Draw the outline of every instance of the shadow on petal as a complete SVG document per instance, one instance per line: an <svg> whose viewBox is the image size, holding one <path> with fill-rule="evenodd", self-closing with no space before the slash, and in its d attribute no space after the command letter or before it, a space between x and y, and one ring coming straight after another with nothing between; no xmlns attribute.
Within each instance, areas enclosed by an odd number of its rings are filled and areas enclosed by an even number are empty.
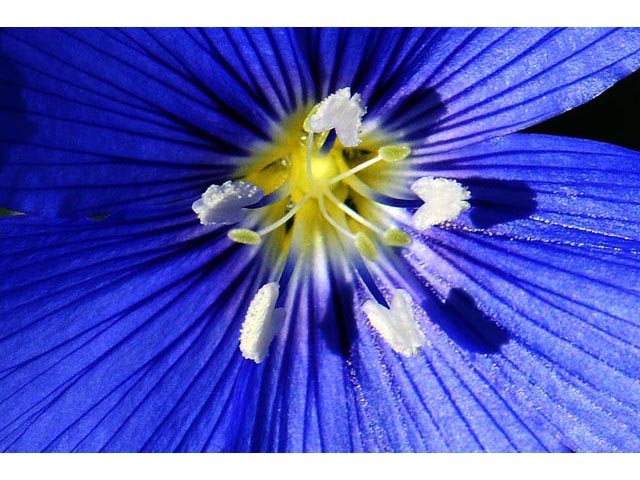
<svg viewBox="0 0 640 480"><path fill-rule="evenodd" d="M320 323L320 332L331 352L344 358L348 358L352 345L357 342L358 335L357 330L353 316L353 287L349 285L332 273L331 278L333 293L332 297L333 303Z"/></svg>
<svg viewBox="0 0 640 480"><path fill-rule="evenodd" d="M13 143L19 143L29 138L35 130L35 126L27 119L27 112L25 104L21 91L21 87L24 83L24 78L13 61L0 53L0 168L6 160L7 154ZM0 42L0 51L2 51L2 45Z"/></svg>
<svg viewBox="0 0 640 480"><path fill-rule="evenodd" d="M9 150L13 144L22 142L29 138L35 130L35 126L27 120L25 103L21 93L20 87L25 81L13 61L0 53L0 172L6 161ZM19 213L0 206L0 217ZM0 52L3 50L0 42Z"/></svg>
<svg viewBox="0 0 640 480"><path fill-rule="evenodd" d="M442 100L441 96L434 88L423 86L408 94L386 111L382 113L386 118L384 127L390 131L398 131L402 132L404 141L413 141L422 142L432 131L446 112L446 107Z"/></svg>
<svg viewBox="0 0 640 480"><path fill-rule="evenodd" d="M499 224L529 217L536 211L537 203L535 199L535 193L525 182L511 180L489 179L471 177L460 181L471 190L471 198L470 202L472 207L469 214L474 226L481 228L489 228Z"/></svg>
<svg viewBox="0 0 640 480"><path fill-rule="evenodd" d="M497 324L477 307L472 297L460 288L452 288L445 302L445 308L440 315L434 315L430 318L455 342L462 348L472 353L489 354L498 352L501 346L507 343L510 339L510 333Z"/></svg>

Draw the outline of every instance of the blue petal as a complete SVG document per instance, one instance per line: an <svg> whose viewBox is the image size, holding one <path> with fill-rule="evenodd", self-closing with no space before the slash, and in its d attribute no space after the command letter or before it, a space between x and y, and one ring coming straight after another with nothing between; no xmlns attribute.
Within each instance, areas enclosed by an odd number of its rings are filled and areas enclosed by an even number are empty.
<svg viewBox="0 0 640 480"><path fill-rule="evenodd" d="M314 96L317 102L340 88L351 87L353 92L361 94L370 111L376 116L376 107L381 97L388 96L403 87L403 83L417 73L427 60L430 46L441 33L441 29L357 28L353 29L335 28L320 28L316 29L300 29L296 31L301 50L305 55L311 75L315 82Z"/></svg>
<svg viewBox="0 0 640 480"><path fill-rule="evenodd" d="M639 224L640 154L617 147L580 140L533 135L514 135L432 158L423 163L424 173L454 178L470 187L473 208L446 229L431 228L407 258L415 274L434 289L440 301L428 300L425 309L440 331L439 337L450 337L452 354L466 356L468 362L518 415L531 417L537 424L533 432L552 432L568 449L586 451L636 451L640 446L640 367L640 325L637 314L640 302ZM437 304L450 301L451 292L461 292L476 311L474 318L489 318L500 330L503 341L495 343L480 326L471 331L462 319L442 314ZM521 208L519 194L533 199L533 207ZM485 349L468 348L473 340ZM483 209L491 214L479 216ZM477 221L486 225L478 229Z"/></svg>
<svg viewBox="0 0 640 480"><path fill-rule="evenodd" d="M554 116L591 99L640 66L640 31L633 29L490 29L454 29L437 34L425 47L419 64L398 77L385 95L370 108L370 116L376 118L385 128L414 143L416 151L422 153L439 152L519 130Z"/></svg>
<svg viewBox="0 0 640 480"><path fill-rule="evenodd" d="M352 287L344 281L344 268L311 270L315 260L327 260L325 250L305 254L294 261L296 265L288 278L283 279L286 298L284 305L289 313L283 329L272 345L270 354L263 364L250 366L255 372L247 391L246 406L236 440L235 449L243 451L324 451L341 452L369 450L362 435L357 417L357 395L352 389L348 362L344 364L356 331L352 316Z"/></svg>
<svg viewBox="0 0 640 480"><path fill-rule="evenodd" d="M439 287L429 275L425 286L425 271L412 271L405 266L405 259L393 256L381 262L379 276L383 281L385 290L404 288L412 293L420 322L427 338L427 343L418 356L409 358L400 357L374 332L362 314L358 315L359 340L354 355L353 364L357 374L357 387L362 396L361 403L367 406L369 414L370 436L376 439L375 449L394 451L561 451L567 449L554 435L554 427L541 422L536 413L513 401L517 396L505 389L490 371L480 371L470 359L479 355L464 348L458 348L448 334L439 329L436 319L458 318L460 314L452 304L442 302L433 289ZM363 296L359 301L361 305L367 297ZM481 356L491 358L487 351ZM379 431L376 436L372 427Z"/></svg>
<svg viewBox="0 0 640 480"><path fill-rule="evenodd" d="M351 87L352 91L361 93L369 111L364 119L413 144L416 152L431 153L447 150L519 130L542 121L588 101L640 66L640 31L633 29L475 29L331 29L301 30L297 32L301 49L307 58L312 76L316 81L315 98L320 99L342 87Z"/></svg>
<svg viewBox="0 0 640 480"><path fill-rule="evenodd" d="M0 158L2 165L0 204L13 209L48 215L84 216L109 212L140 202L169 202L198 196L209 184L233 176L250 150L271 137L277 121L301 103L309 79L288 30L211 31L167 29L151 30L90 30L4 29L0 35Z"/></svg>
<svg viewBox="0 0 640 480"><path fill-rule="evenodd" d="M196 437L202 446L216 426L229 418L228 399L233 398L233 409L241 408L236 391L247 363L240 356L237 340L243 311L260 281L256 266L255 251L244 249L227 240L222 232L199 226L192 213L184 214L184 207L114 216L101 221L65 222L26 217L0 218L0 244L3 251L0 267L3 283L0 294L0 349L7 354L0 361L0 451L100 451L176 450L188 448L183 439Z"/></svg>
<svg viewBox="0 0 640 480"><path fill-rule="evenodd" d="M1 34L0 109L0 155L3 159L0 203L17 210L49 215L83 216L114 211L133 202L157 201L166 202L195 197L211 183L232 177L252 149L269 139L283 115L310 101L317 101L343 85L362 93L369 108L368 118L428 151L440 151L528 126L590 99L638 66L638 33L634 30L573 29L564 31L487 29L481 30L322 29L318 31L244 30L10 30Z"/></svg>
<svg viewBox="0 0 640 480"><path fill-rule="evenodd" d="M640 448L638 311L639 286L638 154L614 147L554 137L516 135L464 148L459 147L530 124L588 99L638 66L637 32L629 30L526 31L297 31L297 45L287 31L11 31L3 31L0 95L2 179L0 205L46 214L90 215L151 201L172 202L194 198L212 182L230 175L251 146L269 138L273 122L311 96L316 98L349 85L369 99L370 115L424 148L412 162L417 174L457 178L471 189L473 208L447 229L431 228L404 258L386 256L375 273L384 293L400 286L411 290L425 313L419 318L430 342L418 358L400 359L373 331L359 309L368 296L348 273L342 264L329 271L293 271L287 298L290 317L267 362L257 366L242 360L236 346L241 314L262 280L254 250L230 245L219 231L201 228L185 202L160 210L135 210L99 221L64 222L28 217L1 218L0 349L11 353L0 360L0 447L4 450L188 450L455 450L636 450Z"/></svg>
<svg viewBox="0 0 640 480"><path fill-rule="evenodd" d="M316 252L299 260L298 270L289 280L287 307L291 313L266 362L256 367L249 387L251 391L234 447L239 450L262 451L515 451L565 450L564 445L553 436L554 428L540 424L539 418L523 409L515 410L487 378L470 364L466 355L451 348L451 341L432 325L428 325L431 343L420 358L404 359L397 356L375 334L362 313L361 306L370 295L344 272L345 266L333 264L331 270L310 270L314 259L322 258L324 254ZM378 278L411 277L411 272L395 269ZM452 308L436 304L444 316L456 315ZM418 286L420 293L433 297L423 286Z"/></svg>

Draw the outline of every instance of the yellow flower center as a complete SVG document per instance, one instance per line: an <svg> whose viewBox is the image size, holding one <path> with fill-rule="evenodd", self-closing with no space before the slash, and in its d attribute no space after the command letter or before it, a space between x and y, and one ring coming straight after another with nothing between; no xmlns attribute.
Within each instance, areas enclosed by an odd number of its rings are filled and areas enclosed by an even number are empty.
<svg viewBox="0 0 640 480"><path fill-rule="evenodd" d="M376 217L375 203L362 192L360 176L371 179L379 186L385 177L384 171L391 163L406 157L411 150L401 146L385 146L382 137L364 137L357 147L346 147L328 132L316 133L305 130L305 121L299 113L286 123L281 135L266 149L257 155L252 167L243 176L243 180L258 186L268 195L283 192L283 198L265 209L270 211L264 215L265 221L261 229L255 232L240 228L231 230L230 237L236 241L251 244L259 243L259 238L283 227L287 232L299 227L302 231L298 247L335 236L336 231L342 241L351 241L366 258L374 259L376 249L370 236L379 236L384 243L394 246L404 246L411 242L407 234L395 228L384 230L367 216Z"/></svg>
<svg viewBox="0 0 640 480"><path fill-rule="evenodd" d="M382 214L379 202L394 206L415 205L416 199L400 199L384 195L383 191L392 191L390 168L404 168L402 161L412 153L407 146L389 144L382 135L361 134L361 119L365 112L358 94L351 95L349 88L343 88L309 109L297 113L284 122L279 135L253 158L234 180L211 186L191 206L203 225L219 224L238 225L227 232L230 240L249 245L260 245L267 236L266 253L273 262L266 271L267 282L258 290L247 310L240 337L240 349L244 357L259 363L268 355L269 344L282 326L287 311L277 304L286 261L292 254L310 269L316 268L316 262L307 262L319 252L320 258L355 250L370 262L377 259L377 245L404 247L412 240L403 230L384 224L386 216ZM425 337L413 313L413 302L408 293L401 289L394 290L390 305L385 299L356 253L356 271L375 300L367 300L363 308L372 325L395 351L404 356L414 355L424 343ZM411 189L423 204L413 216L413 225L421 230L454 219L468 207L469 192L456 181L423 176L411 185Z"/></svg>

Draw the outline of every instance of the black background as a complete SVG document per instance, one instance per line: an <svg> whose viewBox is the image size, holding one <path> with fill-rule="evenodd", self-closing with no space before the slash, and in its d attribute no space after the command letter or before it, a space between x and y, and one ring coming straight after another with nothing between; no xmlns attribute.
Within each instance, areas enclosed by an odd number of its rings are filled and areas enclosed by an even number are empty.
<svg viewBox="0 0 640 480"><path fill-rule="evenodd" d="M528 129L524 132L551 134L590 139L614 144L640 151L640 70L621 81L590 102Z"/></svg>

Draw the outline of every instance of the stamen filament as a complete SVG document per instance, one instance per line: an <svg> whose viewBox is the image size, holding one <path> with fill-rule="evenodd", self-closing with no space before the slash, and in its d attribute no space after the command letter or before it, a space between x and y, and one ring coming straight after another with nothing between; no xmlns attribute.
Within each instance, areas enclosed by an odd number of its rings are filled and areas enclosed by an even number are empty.
<svg viewBox="0 0 640 480"><path fill-rule="evenodd" d="M278 255L275 265L271 270L270 277L271 281L279 283L282 277L285 267L290 251L287 247L286 249L282 249Z"/></svg>
<svg viewBox="0 0 640 480"><path fill-rule="evenodd" d="M303 205L311 196L308 192L299 202L295 204L293 208L277 221L258 231L257 234L261 236L271 232L284 224L295 215L298 211Z"/></svg>
<svg viewBox="0 0 640 480"><path fill-rule="evenodd" d="M395 207L406 208L412 208L421 206L424 203L419 199L414 197L413 199L405 198L397 198L382 194L373 189L356 176L352 176L344 180L344 183L361 196L376 203L382 204Z"/></svg>
<svg viewBox="0 0 640 480"><path fill-rule="evenodd" d="M325 193L329 199L345 213L352 218L379 235L384 236L385 232L380 228L376 226L365 218L352 209L335 197L335 196L329 189Z"/></svg>
<svg viewBox="0 0 640 480"><path fill-rule="evenodd" d="M307 137L306 161L307 174L312 185L316 184L315 183L315 179L313 175L312 166L312 158L313 148L314 136L313 132L308 132Z"/></svg>
<svg viewBox="0 0 640 480"><path fill-rule="evenodd" d="M355 235L351 232L342 226L337 223L328 213L325 205L323 196L321 195L318 199L320 209L323 216L334 228L343 234L350 239L355 240Z"/></svg>
<svg viewBox="0 0 640 480"><path fill-rule="evenodd" d="M327 185L332 185L352 176L357 173L383 160L382 156L379 155L358 165L330 179L327 183Z"/></svg>

